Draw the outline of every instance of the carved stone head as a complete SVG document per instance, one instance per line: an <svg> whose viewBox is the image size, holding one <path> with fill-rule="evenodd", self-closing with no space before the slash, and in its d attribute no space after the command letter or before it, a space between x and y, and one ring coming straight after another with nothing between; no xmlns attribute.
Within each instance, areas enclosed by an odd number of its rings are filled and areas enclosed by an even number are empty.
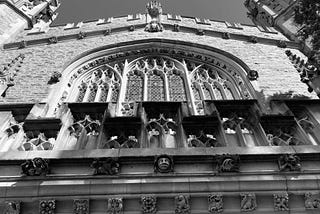
<svg viewBox="0 0 320 214"><path fill-rule="evenodd" d="M172 157L171 157L167 155L160 155L155 158L154 167L155 172L165 173L174 171L173 170L173 161Z"/></svg>

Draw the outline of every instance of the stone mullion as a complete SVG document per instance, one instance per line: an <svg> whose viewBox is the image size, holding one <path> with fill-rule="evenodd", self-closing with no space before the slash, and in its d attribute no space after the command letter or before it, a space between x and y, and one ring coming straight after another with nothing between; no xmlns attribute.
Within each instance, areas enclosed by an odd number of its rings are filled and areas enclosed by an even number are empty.
<svg viewBox="0 0 320 214"><path fill-rule="evenodd" d="M122 77L120 85L119 96L116 109L117 115L121 115L121 111L122 103L125 102L126 90L127 92L128 79L129 65L127 60L125 60L125 63Z"/></svg>
<svg viewBox="0 0 320 214"><path fill-rule="evenodd" d="M166 73L164 73L164 80L165 94L165 99L166 101L170 101L170 97L169 86L168 77Z"/></svg>
<svg viewBox="0 0 320 214"><path fill-rule="evenodd" d="M103 83L97 86L98 87L94 102L100 102L101 92L102 94Z"/></svg>
<svg viewBox="0 0 320 214"><path fill-rule="evenodd" d="M83 99L82 102L87 102L89 98L91 91L91 86L92 88L91 84L87 86L89 87L86 88L86 91Z"/></svg>
<svg viewBox="0 0 320 214"><path fill-rule="evenodd" d="M185 85L185 90L187 98L186 96L188 103L189 106L191 106L191 111L193 115L197 114L195 103L195 101L191 87L192 83L191 82L191 75L190 75L186 64L184 60L183 62L183 68L185 76L185 80L184 78L186 84Z"/></svg>
<svg viewBox="0 0 320 214"><path fill-rule="evenodd" d="M144 75L143 91L143 101L148 101L148 79L147 70Z"/></svg>

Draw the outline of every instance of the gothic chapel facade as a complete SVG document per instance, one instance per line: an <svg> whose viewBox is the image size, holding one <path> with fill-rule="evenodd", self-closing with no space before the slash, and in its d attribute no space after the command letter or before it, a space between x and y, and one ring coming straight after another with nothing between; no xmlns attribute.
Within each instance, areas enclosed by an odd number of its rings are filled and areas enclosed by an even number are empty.
<svg viewBox="0 0 320 214"><path fill-rule="evenodd" d="M65 213L86 214L120 214L157 213L161 214L214 213L320 213L320 207L320 108L318 83L309 79L317 77L317 70L306 65L303 45L275 27L262 23L258 25L247 25L165 13L160 3L154 1L147 4L145 12L63 25L52 25L61 2L57 0L0 0L0 198L0 211L5 214L61 214ZM246 6L266 4L270 6L279 2L290 5L293 1L252 0L244 2Z"/></svg>

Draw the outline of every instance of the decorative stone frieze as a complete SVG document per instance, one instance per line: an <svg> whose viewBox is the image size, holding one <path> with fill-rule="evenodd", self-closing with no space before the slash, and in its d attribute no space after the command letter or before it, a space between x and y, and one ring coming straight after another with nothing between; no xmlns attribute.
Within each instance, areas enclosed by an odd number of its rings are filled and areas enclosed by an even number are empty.
<svg viewBox="0 0 320 214"><path fill-rule="evenodd" d="M73 202L73 213L76 214L89 214L89 199L75 199Z"/></svg>
<svg viewBox="0 0 320 214"><path fill-rule="evenodd" d="M220 194L210 194L208 197L208 210L209 212L215 214L224 212L223 211L223 196Z"/></svg>
<svg viewBox="0 0 320 214"><path fill-rule="evenodd" d="M288 193L278 193L273 195L274 199L274 210L277 211L288 211L289 209L289 198Z"/></svg>
<svg viewBox="0 0 320 214"><path fill-rule="evenodd" d="M55 36L54 37L50 37L48 40L50 45L51 44L56 44L58 42L58 38Z"/></svg>
<svg viewBox="0 0 320 214"><path fill-rule="evenodd" d="M87 35L85 32L81 31L78 33L78 38L79 40L84 39Z"/></svg>
<svg viewBox="0 0 320 214"><path fill-rule="evenodd" d="M54 84L60 81L60 79L62 75L60 72L55 71L51 76L49 82L48 80L48 84Z"/></svg>
<svg viewBox="0 0 320 214"><path fill-rule="evenodd" d="M305 194L305 207L307 210L320 209L320 198L310 192L306 193ZM319 196L319 194L317 194L317 196Z"/></svg>
<svg viewBox="0 0 320 214"><path fill-rule="evenodd" d="M278 47L282 48L286 48L287 46L287 42L282 40L279 40L277 46L278 44Z"/></svg>
<svg viewBox="0 0 320 214"><path fill-rule="evenodd" d="M218 155L217 158L217 171L220 172L239 172L240 166L240 157L237 155L230 155L227 154L223 155Z"/></svg>
<svg viewBox="0 0 320 214"><path fill-rule="evenodd" d="M258 71L254 70L250 70L247 75L249 80L252 81L257 80L259 76Z"/></svg>
<svg viewBox="0 0 320 214"><path fill-rule="evenodd" d="M142 196L141 199L141 208L143 213L148 214L155 214L157 211L157 200L156 196L152 195L148 195L146 196Z"/></svg>
<svg viewBox="0 0 320 214"><path fill-rule="evenodd" d="M293 154L283 154L285 155L281 155L278 159L278 163L279 169L281 171L300 171L301 169L301 164L300 159L297 155Z"/></svg>
<svg viewBox="0 0 320 214"><path fill-rule="evenodd" d="M110 214L119 214L123 213L123 199L121 198L109 198L108 200L107 209L107 213Z"/></svg>
<svg viewBox="0 0 320 214"><path fill-rule="evenodd" d="M20 41L19 44L18 48L19 47L21 49L28 47L27 46L27 42L23 40L24 41Z"/></svg>
<svg viewBox="0 0 320 214"><path fill-rule="evenodd" d="M115 175L119 173L120 169L120 164L117 159L113 158L98 158L100 159L95 159L91 165L91 166L94 170L94 175Z"/></svg>
<svg viewBox="0 0 320 214"><path fill-rule="evenodd" d="M197 29L197 30L196 34L201 36L205 35L205 31L202 29Z"/></svg>
<svg viewBox="0 0 320 214"><path fill-rule="evenodd" d="M258 38L256 36L252 36L249 38L249 42L253 43L255 43L253 44L258 43Z"/></svg>
<svg viewBox="0 0 320 214"><path fill-rule="evenodd" d="M174 166L173 158L171 156L165 155L159 155L161 156L156 156L154 162L154 171L160 173L166 173L173 172Z"/></svg>
<svg viewBox="0 0 320 214"><path fill-rule="evenodd" d="M230 33L229 32L225 32L222 34L222 38L225 39L230 39L231 37Z"/></svg>
<svg viewBox="0 0 320 214"><path fill-rule="evenodd" d="M40 200L39 205L39 214L54 214L55 212L56 205L56 201L54 200Z"/></svg>
<svg viewBox="0 0 320 214"><path fill-rule="evenodd" d="M35 158L32 160L28 160L22 164L21 163L22 173L23 174L27 176L35 176L46 175L51 172L50 171L49 165L49 161L41 158Z"/></svg>
<svg viewBox="0 0 320 214"><path fill-rule="evenodd" d="M103 32L104 36L110 35L111 33L111 29L109 28L107 29Z"/></svg>
<svg viewBox="0 0 320 214"><path fill-rule="evenodd" d="M128 27L128 30L131 32L135 31L135 27L136 26L132 25Z"/></svg>
<svg viewBox="0 0 320 214"><path fill-rule="evenodd" d="M190 196L186 195L179 195L175 197L175 213L178 214L187 214L191 213L190 200Z"/></svg>
<svg viewBox="0 0 320 214"><path fill-rule="evenodd" d="M21 202L19 201L6 201L5 204L3 214L20 214L20 206Z"/></svg>
<svg viewBox="0 0 320 214"><path fill-rule="evenodd" d="M174 24L174 30L172 31L177 32L181 31L180 30L180 25L178 24Z"/></svg>
<svg viewBox="0 0 320 214"><path fill-rule="evenodd" d="M150 1L146 6L147 12L151 19L151 21L146 25L145 30L145 31L150 32L160 32L164 29L161 23L162 7L161 3L154 1Z"/></svg>
<svg viewBox="0 0 320 214"><path fill-rule="evenodd" d="M241 202L240 207L241 205L241 211L247 212L252 211L258 208L257 207L256 197L254 193L242 193L240 194L241 198Z"/></svg>

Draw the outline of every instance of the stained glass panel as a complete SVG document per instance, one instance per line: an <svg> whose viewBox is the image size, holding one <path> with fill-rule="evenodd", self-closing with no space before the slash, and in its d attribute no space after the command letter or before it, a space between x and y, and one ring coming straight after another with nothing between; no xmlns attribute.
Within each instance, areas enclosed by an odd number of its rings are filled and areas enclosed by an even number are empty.
<svg viewBox="0 0 320 214"><path fill-rule="evenodd" d="M128 82L126 92L125 101L142 101L143 99L143 80L142 76L136 75L130 75L128 78Z"/></svg>
<svg viewBox="0 0 320 214"><path fill-rule="evenodd" d="M168 79L169 79L169 86L170 100L173 101L186 101L186 96L184 82L181 76L173 74L171 75L170 75Z"/></svg>
<svg viewBox="0 0 320 214"><path fill-rule="evenodd" d="M151 101L164 101L165 99L165 98L164 91L165 93L164 86L164 82L162 78L158 75L154 74L151 74L148 79L148 100Z"/></svg>

